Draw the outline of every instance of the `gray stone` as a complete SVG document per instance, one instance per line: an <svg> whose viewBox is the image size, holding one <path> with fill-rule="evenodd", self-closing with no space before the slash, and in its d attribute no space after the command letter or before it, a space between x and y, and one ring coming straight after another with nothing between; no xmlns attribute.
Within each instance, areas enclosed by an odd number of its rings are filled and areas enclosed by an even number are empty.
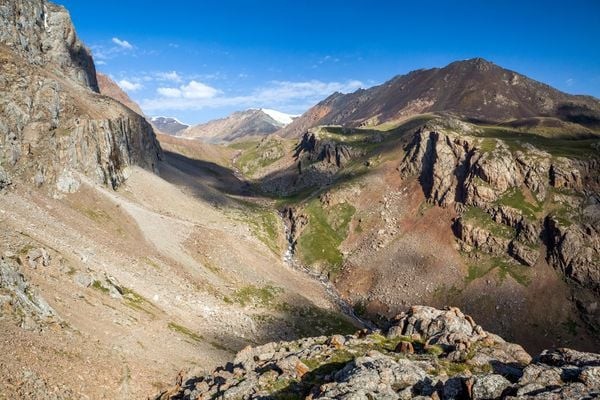
<svg viewBox="0 0 600 400"><path fill-rule="evenodd" d="M511 384L507 379L500 375L494 374L477 377L473 387L473 394L472 396L473 400L490 400L500 398L502 394Z"/></svg>

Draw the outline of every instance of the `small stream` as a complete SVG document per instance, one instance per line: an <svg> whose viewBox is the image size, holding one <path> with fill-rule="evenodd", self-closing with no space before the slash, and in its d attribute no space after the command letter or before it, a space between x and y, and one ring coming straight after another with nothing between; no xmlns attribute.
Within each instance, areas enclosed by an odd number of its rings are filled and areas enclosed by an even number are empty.
<svg viewBox="0 0 600 400"><path fill-rule="evenodd" d="M327 277L298 262L295 257L294 239L290 230L285 222L282 218L287 245L287 248L283 256L284 263L289 267L295 270L301 271L320 283L324 287L327 294L330 298L338 307L342 313L356 321L362 326L369 329L376 329L376 326L372 322L359 317L354 311L353 307L342 298L335 287Z"/></svg>

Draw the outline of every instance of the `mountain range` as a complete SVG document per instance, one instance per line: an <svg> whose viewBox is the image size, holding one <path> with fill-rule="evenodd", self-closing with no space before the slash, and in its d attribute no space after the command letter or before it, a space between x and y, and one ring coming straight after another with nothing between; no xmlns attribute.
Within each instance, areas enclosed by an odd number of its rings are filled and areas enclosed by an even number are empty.
<svg viewBox="0 0 600 400"><path fill-rule="evenodd" d="M190 127L190 125L184 123L173 117L155 116L150 119L151 124L159 131L167 134L176 135L180 134L184 130Z"/></svg>
<svg viewBox="0 0 600 400"><path fill-rule="evenodd" d="M577 96L567 94L515 72L503 68L481 58L453 62L442 68L419 70L395 77L381 85L347 94L335 93L316 105L278 133L285 137L298 137L311 127L322 125L340 125L352 127L366 127L404 120L413 116L425 113L447 113L468 121L496 124L533 129L545 127L585 134L600 127L600 101L590 96Z"/></svg>
<svg viewBox="0 0 600 400"><path fill-rule="evenodd" d="M177 133L183 137L196 139L211 143L230 142L237 139L258 136L264 136L276 132L281 128L286 126L293 121L293 116L275 110L267 109L248 109L248 110L236 112L224 118L189 127Z"/></svg>
<svg viewBox="0 0 600 400"><path fill-rule="evenodd" d="M78 37L67 10L46 0L4 0L0 10L0 292L0 398L56 399L99 398L212 399L216 398L427 399L547 399L594 398L599 396L600 290L600 100L567 94L480 58L453 62L445 67L415 71L374 87L347 94L334 93L297 118L271 109L251 109L193 127L169 117L148 118L109 76L97 72L91 53Z"/></svg>

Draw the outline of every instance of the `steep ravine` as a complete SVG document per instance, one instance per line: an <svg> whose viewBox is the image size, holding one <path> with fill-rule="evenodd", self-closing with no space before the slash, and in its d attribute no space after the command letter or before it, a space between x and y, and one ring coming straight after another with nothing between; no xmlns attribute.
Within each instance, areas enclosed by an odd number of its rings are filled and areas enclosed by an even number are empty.
<svg viewBox="0 0 600 400"><path fill-rule="evenodd" d="M283 228L287 246L283 256L284 263L290 268L301 271L322 284L326 291L332 302L338 306L341 312L352 319L360 326L371 329L375 329L375 325L369 320L359 317L352 306L340 296L338 291L327 276L314 270L309 267L302 264L297 258L295 254L295 250L297 241L297 231L299 222L296 217L293 208L287 207L280 212L280 216L283 224Z"/></svg>

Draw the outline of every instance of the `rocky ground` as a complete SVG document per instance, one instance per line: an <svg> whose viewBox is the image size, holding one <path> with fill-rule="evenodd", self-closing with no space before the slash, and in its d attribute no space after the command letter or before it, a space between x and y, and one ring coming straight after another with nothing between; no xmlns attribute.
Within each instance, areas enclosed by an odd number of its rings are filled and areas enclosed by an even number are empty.
<svg viewBox="0 0 600 400"><path fill-rule="evenodd" d="M555 346L571 346L580 350L594 351L599 345L593 331L596 296L591 288L582 287L581 282L591 283L597 255L594 217L597 206L597 174L593 173L595 140L565 141L560 149L540 136L496 137L483 128L448 118L429 115L403 122L399 127L379 130L326 127L315 129L298 141L295 160L285 160L293 166L258 179L261 185L297 194L283 199L293 232L296 256L300 261L329 277L345 299L368 319L389 318L416 302L441 307L451 304L461 307L491 329L509 339L521 343L532 352ZM325 243L336 250L320 254L313 242ZM544 234L555 218L563 221L551 236ZM554 179L550 171L559 171L566 178ZM564 263L577 267L567 274ZM569 158L558 156L570 151L576 153ZM551 245L544 237L556 238L556 244ZM526 141L533 140L544 152ZM576 273L582 276L579 280L571 279Z"/></svg>
<svg viewBox="0 0 600 400"><path fill-rule="evenodd" d="M58 398L139 398L165 384L180 368L208 368L222 362L246 345L284 338L295 338L307 334L304 324L307 319L324 326L325 331L334 332L352 324L337 315L320 283L286 267L279 255L258 238L264 228L262 219L255 219L233 200L217 202L227 197L214 188L193 187L194 179L172 165L162 163L163 179L141 169L133 169L126 184L117 192L105 189L77 174L79 191L54 198L41 190L14 185L0 194L1 256L2 340L0 344L5 368L0 369L1 393L29 393L30 398L47 398L46 387L56 387ZM217 193L210 200L193 195L208 192ZM80 371L80 378L73 379L73 371Z"/></svg>
<svg viewBox="0 0 600 400"><path fill-rule="evenodd" d="M432 399L589 399L600 397L600 355L591 353L583 353L568 349L545 351L533 358L519 345L504 341L501 337L485 331L469 317L456 308L442 310L421 306L414 306L390 322L390 327L384 331L361 331L353 335L340 335L306 338L291 342L278 342L256 347L248 347L237 354L234 360L204 376L180 377L176 386L158 395L156 400L179 399Z"/></svg>

